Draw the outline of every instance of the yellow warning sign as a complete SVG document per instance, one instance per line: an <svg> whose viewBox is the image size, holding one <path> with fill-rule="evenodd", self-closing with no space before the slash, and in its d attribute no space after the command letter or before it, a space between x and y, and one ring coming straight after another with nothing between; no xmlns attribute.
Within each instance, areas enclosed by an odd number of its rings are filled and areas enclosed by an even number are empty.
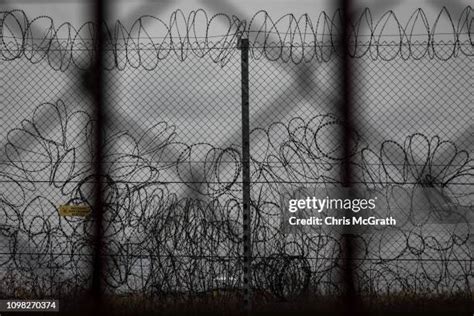
<svg viewBox="0 0 474 316"><path fill-rule="evenodd" d="M91 211L91 208L87 205L60 205L59 208L59 215L62 216L77 216L84 217L90 215Z"/></svg>

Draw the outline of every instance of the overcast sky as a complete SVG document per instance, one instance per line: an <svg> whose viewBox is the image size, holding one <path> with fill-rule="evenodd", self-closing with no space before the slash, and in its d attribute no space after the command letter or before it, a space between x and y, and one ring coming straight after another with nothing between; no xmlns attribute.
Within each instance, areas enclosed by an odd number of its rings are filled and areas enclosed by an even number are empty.
<svg viewBox="0 0 474 316"><path fill-rule="evenodd" d="M154 15L167 21L171 12L177 9L181 9L185 12L201 8L205 9L209 13L224 13L237 15L240 19L244 19L249 17L259 10L267 10L274 18L290 12L299 15L305 13L317 16L321 10L333 11L335 1L310 0L175 0L116 0L107 2L110 3L109 19L113 21L119 19L123 21L125 25L132 22L141 15ZM91 6L94 2L90 0L7 0L0 0L0 6L2 10L19 9L26 11L29 17L44 15L53 17L56 25L67 22L77 25L92 19ZM428 13L428 17L437 17L433 12L438 12L444 6L448 7L454 18L458 17L461 10L472 2L466 0L359 0L353 2L353 6L361 9L367 7L371 9L375 19L388 10L394 10L402 22L409 18L411 12L418 8L422 8Z"/></svg>

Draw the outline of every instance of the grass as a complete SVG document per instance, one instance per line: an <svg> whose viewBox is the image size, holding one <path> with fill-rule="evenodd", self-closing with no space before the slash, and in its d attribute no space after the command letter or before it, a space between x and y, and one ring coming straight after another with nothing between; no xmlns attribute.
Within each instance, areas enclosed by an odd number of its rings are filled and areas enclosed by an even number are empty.
<svg viewBox="0 0 474 316"><path fill-rule="evenodd" d="M471 297L459 294L455 295L437 295L430 296L398 295L371 297L360 297L355 307L348 308L347 302L344 297L316 296L309 296L285 302L270 299L265 295L256 293L251 315L273 316L284 315L369 315L381 315L385 316L396 315L473 315L474 305ZM179 296L155 298L138 295L120 296L107 296L104 300L106 315L161 315L165 316L192 315L217 315L228 316L245 314L242 307L242 295L236 292L230 293L209 293L204 295L192 297ZM80 298L66 298L61 301L61 315L84 315L84 310L94 310L93 300L84 296Z"/></svg>

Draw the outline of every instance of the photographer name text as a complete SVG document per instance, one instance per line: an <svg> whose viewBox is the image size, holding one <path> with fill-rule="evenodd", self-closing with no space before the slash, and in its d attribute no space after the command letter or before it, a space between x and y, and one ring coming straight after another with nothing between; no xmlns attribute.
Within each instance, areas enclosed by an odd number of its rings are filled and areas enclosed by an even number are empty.
<svg viewBox="0 0 474 316"><path fill-rule="evenodd" d="M314 197L308 197L305 199L290 199L288 211L293 215L288 218L288 223L292 226L309 226L316 225L339 226L350 225L373 226L396 226L397 220L391 216L381 218L376 216L371 216L354 215L363 210L375 210L377 198L369 199L335 199L327 197L322 199ZM351 216L321 216L321 213L329 210L347 210L355 213ZM308 215L309 212L310 216L302 217L303 214Z"/></svg>

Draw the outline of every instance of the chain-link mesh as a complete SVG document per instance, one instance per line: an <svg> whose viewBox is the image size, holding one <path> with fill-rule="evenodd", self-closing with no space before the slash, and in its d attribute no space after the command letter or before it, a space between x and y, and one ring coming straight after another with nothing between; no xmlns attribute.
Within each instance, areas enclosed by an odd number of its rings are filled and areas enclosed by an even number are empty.
<svg viewBox="0 0 474 316"><path fill-rule="evenodd" d="M287 226L289 200L340 194L343 147L341 143L341 61L333 40L324 32L299 46L297 37L273 37L276 29L257 28L258 14L248 26L233 19L225 37L200 44L171 30L163 39L180 38L159 47L150 32L121 34L107 50L105 143L104 148L105 222L106 290L111 293L189 300L209 294L230 300L240 295L242 288L242 265L241 62L236 40L243 30L251 38L250 83L250 167L252 222L252 284L256 301L286 300L310 294L324 296L342 293L341 274L343 256L340 226L332 225L299 229ZM472 296L472 244L471 229L473 200L472 123L470 70L472 43L466 40L463 16L468 21L471 8L462 14L453 43L434 42L434 31L428 41L384 42L384 27L353 51L354 120L357 126L351 158L354 169L354 187L369 197L377 197L376 216L396 218L398 223L392 227L361 227L350 236L355 242L354 270L358 294L380 296L441 294ZM13 40L12 13L2 13L2 90L0 196L1 213L0 270L3 297L62 297L89 288L94 223L91 217L61 216L60 206L85 205L91 209L94 180L93 115L90 72L86 69L92 55L85 42L75 41L87 32L87 27L80 28L77 36L36 47L28 47L29 27L20 30L22 46Z"/></svg>

